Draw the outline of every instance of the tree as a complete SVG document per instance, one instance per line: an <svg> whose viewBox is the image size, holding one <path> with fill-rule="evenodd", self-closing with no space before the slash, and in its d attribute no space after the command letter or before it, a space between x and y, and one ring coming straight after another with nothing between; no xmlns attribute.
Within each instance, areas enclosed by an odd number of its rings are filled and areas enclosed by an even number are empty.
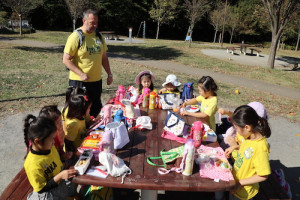
<svg viewBox="0 0 300 200"><path fill-rule="evenodd" d="M84 11L89 5L90 1L88 0L65 0L66 3L68 7L73 23L73 30L77 29L76 28L76 22L79 17L80 15L81 17Z"/></svg>
<svg viewBox="0 0 300 200"><path fill-rule="evenodd" d="M268 13L271 24L272 39L271 44L269 56L267 65L272 69L274 69L274 65L277 48L278 42L283 30L291 16L296 10L299 5L299 0L262 0L264 6Z"/></svg>
<svg viewBox="0 0 300 200"><path fill-rule="evenodd" d="M155 20L157 22L157 26L156 39L158 39L159 32L160 26L161 25L164 23L166 23L171 20L174 19L176 11L177 3L178 5L178 0L154 0L154 5L149 12L151 18Z"/></svg>
<svg viewBox="0 0 300 200"><path fill-rule="evenodd" d="M0 11L0 28L3 27L7 26L7 19L6 18L7 12L3 11Z"/></svg>
<svg viewBox="0 0 300 200"><path fill-rule="evenodd" d="M4 0L4 4L9 7L15 12L18 14L20 22L20 35L22 35L22 17L25 15L29 14L30 11L36 8L41 5L42 5L43 1L44 0Z"/></svg>
<svg viewBox="0 0 300 200"><path fill-rule="evenodd" d="M210 8L210 1L208 0L184 0L184 7L186 8L187 12L187 18L189 19L190 27L191 32L190 33L189 47L191 47L192 36L193 30L195 25L201 18Z"/></svg>
<svg viewBox="0 0 300 200"><path fill-rule="evenodd" d="M235 11L239 8L235 7L231 7L228 9L228 13L227 17L228 15L227 23L226 23L230 33L230 45L232 42L232 40L234 33L238 27L240 23L240 18L237 11Z"/></svg>
<svg viewBox="0 0 300 200"><path fill-rule="evenodd" d="M210 11L209 18L210 24L214 27L215 31L214 35L214 39L213 41L215 44L216 40L216 37L218 32L221 28L222 21L224 12L223 11L223 6L224 5L220 4L216 7L216 9L211 12Z"/></svg>

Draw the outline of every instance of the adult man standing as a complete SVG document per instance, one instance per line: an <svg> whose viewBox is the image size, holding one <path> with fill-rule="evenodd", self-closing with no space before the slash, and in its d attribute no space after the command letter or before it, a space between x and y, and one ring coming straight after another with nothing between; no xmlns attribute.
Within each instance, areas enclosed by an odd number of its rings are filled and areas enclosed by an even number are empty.
<svg viewBox="0 0 300 200"><path fill-rule="evenodd" d="M69 76L69 85L76 87L85 87L88 95L91 99L93 103L90 111L90 115L96 117L99 113L102 106L101 100L102 86L102 65L108 75L107 80L107 85L111 84L113 80L113 76L111 72L107 54L106 55L107 47L105 41L101 35L95 32L98 26L98 16L96 11L89 9L83 13L83 24L81 28L82 38L82 42L81 47L79 42L80 38L78 32L74 31L68 38L67 42L64 49L63 62L70 71Z"/></svg>

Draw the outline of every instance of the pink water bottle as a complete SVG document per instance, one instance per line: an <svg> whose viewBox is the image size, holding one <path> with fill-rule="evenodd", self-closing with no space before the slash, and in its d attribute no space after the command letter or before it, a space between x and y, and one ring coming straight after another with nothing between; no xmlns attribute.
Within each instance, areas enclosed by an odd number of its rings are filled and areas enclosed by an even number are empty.
<svg viewBox="0 0 300 200"><path fill-rule="evenodd" d="M201 144L202 134L203 136L204 131L204 127L202 122L201 121L197 121L192 124L191 133L191 137L193 138L194 142L195 149L196 148L198 148Z"/></svg>

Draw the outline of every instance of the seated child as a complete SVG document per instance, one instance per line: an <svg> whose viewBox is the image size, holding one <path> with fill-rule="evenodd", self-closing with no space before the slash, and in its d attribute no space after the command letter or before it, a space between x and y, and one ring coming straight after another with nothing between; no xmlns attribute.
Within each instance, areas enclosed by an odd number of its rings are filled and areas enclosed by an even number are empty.
<svg viewBox="0 0 300 200"><path fill-rule="evenodd" d="M180 94L180 93L178 88L181 84L182 83L178 82L178 80L176 76L176 75L171 74L166 77L166 81L161 85L165 88L162 88L159 92L160 94L167 93L173 93Z"/></svg>
<svg viewBox="0 0 300 200"><path fill-rule="evenodd" d="M220 135L222 141L220 144L220 146L224 149L228 148L229 146L233 146L240 145L244 140L244 139L240 134L236 132L236 130L233 126L228 129L227 130L225 134ZM251 102L247 105L253 108L256 111L259 116L268 120L268 118L266 110L264 106L264 105L259 102ZM228 115L229 117L229 121L232 116L232 112L223 108L221 108L217 111L222 115Z"/></svg>
<svg viewBox="0 0 300 200"><path fill-rule="evenodd" d="M64 107L63 109L62 116L64 119L63 128L66 135L65 140L65 151L68 152L72 152L78 156L80 156L80 152L77 151L77 149L81 144L83 140L86 136L87 134L87 130L86 126L87 126L85 118L89 114L90 108L92 103L86 95L78 94L79 95L74 95L69 98L69 101L67 105L69 107Z"/></svg>
<svg viewBox="0 0 300 200"><path fill-rule="evenodd" d="M237 131L244 138L244 142L240 143L242 145L230 147L225 150L225 155L228 157L232 156L235 161L233 168L232 173L237 183L235 187L230 192L235 196L229 199L252 199L258 193L259 189L259 182L265 181L271 172L269 160L269 146L266 138L271 137L271 130L269 126L268 121L264 118L260 117L255 110L251 107L247 105L244 105L237 108L234 112L231 119L233 125Z"/></svg>
<svg viewBox="0 0 300 200"><path fill-rule="evenodd" d="M24 138L26 146L30 149L26 157L24 164L24 168L29 181L33 188L33 192L29 194L27 198L28 200L45 199L62 199L66 199L71 196L74 200L75 190L74 184L66 179L73 178L79 172L74 169L63 170L63 165L60 159L60 157L56 149L53 145L53 141L57 134L56 126L53 120L43 117L36 117L32 115L26 115L24 126Z"/></svg>
<svg viewBox="0 0 300 200"><path fill-rule="evenodd" d="M68 160L72 157L72 153L66 154L63 150L65 135L62 124L61 112L58 110L57 105L52 105L48 106L45 106L40 110L39 117L45 117L50 119L54 121L57 129L57 133L55 138L54 141L54 145L59 153L62 161Z"/></svg>
<svg viewBox="0 0 300 200"><path fill-rule="evenodd" d="M183 115L187 115L196 117L205 120L213 131L217 131L216 130L215 116L214 116L218 109L217 104L217 96L216 92L218 89L218 87L213 79L209 76L203 76L198 82L198 87L200 95L200 96L197 97L189 100L183 103L182 106L184 108L188 105L193 105L199 103L201 103L200 110L200 112L196 112L194 113L186 111L181 111L180 114Z"/></svg>
<svg viewBox="0 0 300 200"><path fill-rule="evenodd" d="M155 79L155 77L152 72L147 70L148 71L143 71L138 74L135 79L135 81L138 86L138 92L139 94L143 94L145 88L149 88L151 93L153 91L157 93L157 91L154 87L154 83L153 82Z"/></svg>

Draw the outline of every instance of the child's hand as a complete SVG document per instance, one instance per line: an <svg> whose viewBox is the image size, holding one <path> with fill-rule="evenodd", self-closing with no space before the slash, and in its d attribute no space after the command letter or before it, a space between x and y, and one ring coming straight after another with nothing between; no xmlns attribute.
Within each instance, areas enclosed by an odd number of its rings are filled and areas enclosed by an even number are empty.
<svg viewBox="0 0 300 200"><path fill-rule="evenodd" d="M99 121L101 119L101 115L99 114L97 117L91 120L93 123Z"/></svg>
<svg viewBox="0 0 300 200"><path fill-rule="evenodd" d="M167 91L167 89L166 88L162 88L159 92L159 94L163 94L162 93Z"/></svg>
<svg viewBox="0 0 300 200"><path fill-rule="evenodd" d="M225 115L225 109L224 108L220 108L218 111L219 114L224 115Z"/></svg>
<svg viewBox="0 0 300 200"><path fill-rule="evenodd" d="M185 102L179 107L184 108L188 105L186 102Z"/></svg>
<svg viewBox="0 0 300 200"><path fill-rule="evenodd" d="M189 115L190 114L186 111L180 111L180 115L185 116L185 115Z"/></svg>
<svg viewBox="0 0 300 200"><path fill-rule="evenodd" d="M228 158L230 158L230 154L233 153L231 152L237 148L237 146L232 146L228 148L225 150L225 156Z"/></svg>
<svg viewBox="0 0 300 200"><path fill-rule="evenodd" d="M53 178L56 183L58 183L60 180L67 179L75 177L78 173L78 170L72 169L67 169L69 170L64 170L62 171Z"/></svg>

